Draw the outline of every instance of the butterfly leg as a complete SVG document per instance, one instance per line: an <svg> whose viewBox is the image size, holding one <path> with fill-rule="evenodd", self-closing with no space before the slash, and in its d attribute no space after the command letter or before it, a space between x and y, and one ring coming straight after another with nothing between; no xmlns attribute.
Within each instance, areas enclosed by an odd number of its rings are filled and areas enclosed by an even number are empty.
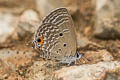
<svg viewBox="0 0 120 80"><path fill-rule="evenodd" d="M63 64L68 64L69 67L72 63L76 63L76 61L80 59L83 55L79 52L77 52L74 56L66 57L61 61L59 62Z"/></svg>

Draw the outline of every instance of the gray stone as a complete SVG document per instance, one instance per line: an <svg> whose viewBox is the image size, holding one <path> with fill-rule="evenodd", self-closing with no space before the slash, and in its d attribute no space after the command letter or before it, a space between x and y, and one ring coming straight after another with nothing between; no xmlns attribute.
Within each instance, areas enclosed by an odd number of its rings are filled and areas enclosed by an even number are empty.
<svg viewBox="0 0 120 80"><path fill-rule="evenodd" d="M79 2L76 0L63 0L59 1L55 0L36 0L36 2L37 6L36 6L38 11L40 12L41 17L45 16L46 15L52 11L53 9L61 7L65 7L70 10L71 13L77 12L76 11L78 8L77 3Z"/></svg>
<svg viewBox="0 0 120 80"><path fill-rule="evenodd" d="M15 78L17 78L21 80L22 79L23 79L20 74L24 73L22 71L18 71L21 69L18 69L22 66L25 66L30 64L31 63L33 59L32 59L34 55L35 57L35 53L29 50L30 51L24 50L19 50L5 49L1 49L0 52L0 79L4 80L6 76L8 79L9 80L15 80ZM17 71L20 73L19 75L17 72Z"/></svg>
<svg viewBox="0 0 120 80"><path fill-rule="evenodd" d="M13 32L15 28L15 24L14 24L16 20L16 17L13 15L9 13L7 13L1 12L0 15L0 43L5 42L7 39Z"/></svg>
<svg viewBox="0 0 120 80"><path fill-rule="evenodd" d="M22 15L19 17L18 18L20 19L17 19L16 28L14 32L14 34L17 34L12 36L14 40L15 39L21 39L19 40L26 38L26 36L31 36L32 38L31 34L32 34L36 31L40 24L39 15L38 16L37 12L34 12L36 11L29 9L31 10L28 10L24 11Z"/></svg>
<svg viewBox="0 0 120 80"><path fill-rule="evenodd" d="M118 0L97 0L96 3L96 22L94 34L96 37L104 39L113 39L120 38L120 19L119 21L120 15L119 16L120 12L120 7L119 9L120 1Z"/></svg>
<svg viewBox="0 0 120 80"><path fill-rule="evenodd" d="M88 65L88 64L77 66L72 66L67 68L63 68L55 72L55 77L56 75L57 79L68 80L104 80L104 78L102 78L106 75L104 74L108 74L105 72L115 72L115 70L120 69L119 65L120 67L120 62L114 61L112 62L101 62L96 64Z"/></svg>

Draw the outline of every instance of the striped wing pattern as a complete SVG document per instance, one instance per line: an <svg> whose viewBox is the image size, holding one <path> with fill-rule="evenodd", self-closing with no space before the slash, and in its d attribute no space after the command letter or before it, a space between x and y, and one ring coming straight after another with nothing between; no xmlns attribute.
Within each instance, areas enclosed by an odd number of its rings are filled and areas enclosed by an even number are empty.
<svg viewBox="0 0 120 80"><path fill-rule="evenodd" d="M42 44L42 49L44 56L42 57L46 58L50 58L50 59L54 57L54 58L58 56L56 55L52 55L57 53L53 53L52 49L54 48L54 50L56 50L55 48L58 43L60 43L58 47L59 48L63 49L63 47L61 47L63 44L65 39L66 43L67 41L67 36L69 36L69 39L68 41L70 42L70 40L71 40L70 48L73 48L71 45L76 46L76 43L74 44L75 39L74 37L74 33L71 27L73 26L72 23L71 17L68 12L66 8L61 8L57 9L53 11L49 14L43 19L39 28L35 34L35 40L38 36L42 36L42 37L44 41L43 46ZM59 34L61 33L64 33L65 36L61 38ZM65 53L64 51L64 55L62 55L62 57L64 56L68 53ZM73 53L74 51L75 53L75 48L77 47L75 47L74 46ZM69 51L70 49L68 49L68 50L69 55L71 52ZM73 38L70 37L71 36L73 36ZM66 51L67 51L66 49L65 52ZM62 52L61 53L63 54Z"/></svg>

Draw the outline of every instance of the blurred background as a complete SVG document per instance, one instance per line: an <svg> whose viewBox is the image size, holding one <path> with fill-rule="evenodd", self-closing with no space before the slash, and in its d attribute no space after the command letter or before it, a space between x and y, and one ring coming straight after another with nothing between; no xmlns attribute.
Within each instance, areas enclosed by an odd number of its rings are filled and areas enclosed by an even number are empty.
<svg viewBox="0 0 120 80"><path fill-rule="evenodd" d="M116 70L116 66L120 66L119 64L120 58L120 9L119 4L120 6L120 1L118 0L0 0L0 80L4 80L5 79L10 80L14 80L17 78L18 80L22 80L26 79L31 80L43 80L48 80L48 74L50 79L52 77L48 71L47 76L42 74L39 74L41 71L37 73L29 72L30 70L33 71L37 72L40 67L40 71L41 69L41 67L35 66L33 62L33 58L36 54L31 45L34 36L34 32L37 30L40 25L40 21L49 13L53 10L60 7L66 7L71 15L73 19L75 25L75 29L77 41L77 47L80 52L84 54L84 58L83 60L78 62L78 64L88 64L92 65L93 63L97 65L96 63L101 62L106 62L106 61L110 62L108 66L106 63L100 64L101 65L107 66L105 69L100 68L102 71L99 76L96 80L108 80L120 80L120 73L117 69L117 71L111 71L114 69ZM86 80L91 80L92 75L90 76L84 76L87 78ZM41 75L37 79L33 79L37 74ZM76 78L71 78L67 80L71 80L76 80ZM96 73L91 70L86 73L90 72L94 74L94 73ZM42 61L39 65L39 66L44 64ZM112 61L117 61L119 62L115 62L115 66ZM113 69L108 67L113 66ZM80 80L84 80L86 79L78 79ZM86 74L83 70L81 71ZM96 69L97 71L97 67L95 67ZM118 70L119 68L120 67L117 67ZM93 67L90 68L92 69ZM106 76L107 78L104 77Z"/></svg>
<svg viewBox="0 0 120 80"><path fill-rule="evenodd" d="M77 32L82 33L85 35L89 35L89 33L91 30L92 27L93 29L95 18L94 20L95 12L95 6L96 4L94 0L93 1L85 0L63 0L59 1L55 0L22 0L0 0L0 34L0 38L1 36L0 42L6 42L6 41L8 37L16 40L17 39L21 40L22 39L26 38L28 35L30 39L31 34L33 34L39 26L40 22L42 19L44 17L49 13L56 8L62 7L66 7L69 11L72 16L73 19L75 23L75 27L77 31Z"/></svg>

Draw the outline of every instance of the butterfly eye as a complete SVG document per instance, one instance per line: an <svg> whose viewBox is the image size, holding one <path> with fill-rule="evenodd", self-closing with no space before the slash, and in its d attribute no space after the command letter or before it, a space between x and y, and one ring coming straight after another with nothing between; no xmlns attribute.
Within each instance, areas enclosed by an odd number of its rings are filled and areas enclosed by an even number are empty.
<svg viewBox="0 0 120 80"><path fill-rule="evenodd" d="M42 37L38 37L40 38L37 38L37 42L40 43L41 46L43 43L44 42Z"/></svg>

